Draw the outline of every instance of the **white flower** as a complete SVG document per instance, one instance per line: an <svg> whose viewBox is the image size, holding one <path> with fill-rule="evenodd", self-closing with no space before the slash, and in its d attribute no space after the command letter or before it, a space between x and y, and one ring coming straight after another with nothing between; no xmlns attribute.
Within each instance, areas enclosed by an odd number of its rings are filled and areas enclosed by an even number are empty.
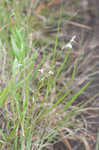
<svg viewBox="0 0 99 150"><path fill-rule="evenodd" d="M68 48L72 49L72 45L73 44L69 43L62 47L62 49L64 49Z"/></svg>
<svg viewBox="0 0 99 150"><path fill-rule="evenodd" d="M43 74L44 72L44 70L43 69L39 69L38 71Z"/></svg>
<svg viewBox="0 0 99 150"><path fill-rule="evenodd" d="M48 73L48 74L53 75L54 73L50 70Z"/></svg>
<svg viewBox="0 0 99 150"><path fill-rule="evenodd" d="M62 49L68 48L72 49L72 44L74 41L76 37L75 34L70 41L70 42L63 46Z"/></svg>
<svg viewBox="0 0 99 150"><path fill-rule="evenodd" d="M75 41L76 35L74 35L70 41L71 43Z"/></svg>
<svg viewBox="0 0 99 150"><path fill-rule="evenodd" d="M70 42L68 43L62 47L62 50L68 48L72 49L72 44Z"/></svg>
<svg viewBox="0 0 99 150"><path fill-rule="evenodd" d="M69 43L65 45L65 48L69 48L72 49L72 45L73 44Z"/></svg>

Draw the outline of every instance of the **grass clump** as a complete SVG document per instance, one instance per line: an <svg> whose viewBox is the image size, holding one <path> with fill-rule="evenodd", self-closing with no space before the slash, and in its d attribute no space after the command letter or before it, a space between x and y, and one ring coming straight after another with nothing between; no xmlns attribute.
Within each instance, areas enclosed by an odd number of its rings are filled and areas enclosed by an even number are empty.
<svg viewBox="0 0 99 150"><path fill-rule="evenodd" d="M7 57L5 61L5 65L7 68L8 76L8 80L5 76L4 87L1 86L0 93L0 102L1 114L2 120L0 126L0 149L4 148L8 150L33 150L42 150L56 141L63 139L63 135L65 135L69 138L74 136L75 138L77 127L79 131L81 126L82 128L84 124L81 118L78 124L74 118L82 112L86 104L88 104L91 100L82 102L78 102L75 104L78 99L84 92L90 84L92 82L88 79L79 89L76 85L75 87L77 70L79 59L78 57L73 63L72 52L72 48L75 37L74 35L71 40L61 46L60 51L57 50L60 42L59 38L60 26L60 19L57 25L57 33L55 37L54 43L54 47L51 47L51 43L47 41L37 41L31 36L34 29L31 30L29 22L25 24L26 20L29 21L31 17L31 11L32 7L26 6L31 8L23 20L20 15L18 19L19 12L21 14L22 8L18 11L15 5L25 7L24 5L28 5L19 1L16 4L13 0L13 8L15 12L15 16L14 21L12 18L12 22L6 24L7 29L2 27L1 33L5 35L1 37L1 49L4 48L4 51L7 51L8 59ZM64 71L68 74L67 79L63 77ZM9 10L9 4L6 0L5 2L8 6ZM63 58L61 62L58 61L59 58ZM2 1L2 7L4 7L4 3ZM35 1L34 6L38 5ZM40 18L45 17L39 15ZM32 19L36 19L37 15ZM22 19L22 23L18 22ZM37 19L37 25L38 23L38 17ZM33 26L35 28L35 22ZM2 74L4 75L6 71ZM42 24L42 20L40 23ZM46 52L50 50L50 52ZM42 38L42 36L39 37Z"/></svg>
<svg viewBox="0 0 99 150"><path fill-rule="evenodd" d="M5 106L6 108L4 109L5 117L6 122L5 133L2 133L5 138L6 139L2 139L9 150L10 148L10 142L14 149L31 149L31 147L37 149L41 149L54 140L54 139L58 133L58 128L63 127L67 120L69 121L72 117L72 111L73 113L77 110L69 110L68 114L67 111L80 94L82 94L89 84L89 82L82 87L79 91L69 98L70 93L72 89L65 90L67 86L66 84L63 88L65 92L61 90L56 96L56 88L55 90L57 78L59 78L64 67L68 59L70 53L71 47L66 46L66 52L63 63L55 70L55 56L53 61L52 59L53 64L46 69L42 68L46 60L46 56L43 56L40 62L41 63L37 63L38 56L39 54L35 51L31 57L29 57L28 51L26 55L24 44L22 37L22 33L19 29L15 28L13 32L11 32L11 39L13 58L12 69L12 73L11 78L5 88L1 92L1 97L0 95L1 103L1 107ZM72 44L70 40L69 44Z"/></svg>

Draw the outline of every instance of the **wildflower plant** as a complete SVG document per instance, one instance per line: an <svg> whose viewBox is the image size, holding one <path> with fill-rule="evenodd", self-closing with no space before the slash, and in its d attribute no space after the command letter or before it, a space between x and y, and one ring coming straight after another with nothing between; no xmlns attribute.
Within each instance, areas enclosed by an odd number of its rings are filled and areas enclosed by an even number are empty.
<svg viewBox="0 0 99 150"><path fill-rule="evenodd" d="M14 105L16 105L16 108L12 106L11 105L14 118L13 123L13 130L12 128L13 135L16 135L15 138L12 135L10 140L9 137L7 140L11 142L14 141L13 149L20 149L18 148L24 149L24 146L25 147L29 149L34 146L37 149L42 149L51 142L52 142L55 137L59 134L57 129L64 127L65 123L72 118L73 113L77 111L78 110L73 109L68 112L67 110L71 107L72 103L76 100L79 95L83 93L84 90L88 87L89 83L89 82L83 86L80 90L71 97L69 99L70 92L73 90L71 89L66 90L63 95L64 88L65 90L67 86L68 85L64 85L57 95L55 94L56 92L56 82L59 77L61 77L61 73L65 65L68 60L72 46L72 43L74 38L68 43L64 46L65 54L65 56L63 62L57 69L54 73L53 69L54 67L50 66L51 70L47 68L46 72L45 68L41 68L42 64L43 63L44 63L46 59L42 60L42 63L36 65L36 69L35 67L36 59L38 58L37 53L34 53L32 57L27 59L26 58L26 54L22 34L17 28L14 29L16 30L12 32L11 38L12 48L14 56L14 58L12 68L12 75L14 78L14 82L12 81L9 82L9 86L6 87L3 92L1 96L1 98L2 98L7 89L7 94L9 94L13 100ZM42 74L39 77L40 80L37 79L38 74ZM33 81L31 86L30 82L32 78ZM7 95L6 96L5 94L4 99L6 98L7 100ZM20 140L20 144L18 144L19 138ZM32 92L32 94L30 97L30 92ZM68 113L63 113L66 111ZM17 111L17 117L16 115L15 111L16 113ZM43 134L43 129L45 133ZM44 142L46 139L46 143ZM32 142L34 143L32 146ZM41 138L42 136L43 135L43 138ZM36 86L35 84L36 81Z"/></svg>
<svg viewBox="0 0 99 150"><path fill-rule="evenodd" d="M70 41L64 44L60 49L60 53L58 53L58 46L60 46L60 41L58 36L56 34L56 39L54 47L48 56L44 53L43 53L41 49L45 52L47 48L51 49L51 44L44 47L36 43L31 39L31 44L25 41L29 38L25 36L30 35L28 28L23 27L19 22L17 24L17 16L14 26L9 26L10 34L10 44L12 44L8 48L11 52L11 63L10 68L11 74L7 83L5 87L0 90L0 106L3 110L4 119L0 126L0 149L4 149L21 150L42 150L46 147L59 140L64 140L64 135L67 138L74 138L77 131L80 131L81 127L83 128L84 121L75 119L77 115L80 115L83 111L84 107L95 97L93 97L86 102L79 102L77 101L79 97L87 88L90 84L91 81L87 80L80 88L77 88L76 76L79 59L77 61L71 62L71 53L73 48L73 44L76 40L76 36L71 37ZM63 58L61 62L60 61L57 67L57 57L60 57L61 52L63 52ZM31 6L29 15L24 18L29 21L32 8ZM63 76L63 72L67 72L65 78ZM58 27L58 33L60 30L60 24ZM37 5L39 1L34 3ZM19 3L23 3L20 0ZM42 16L38 16L42 19ZM22 17L20 20L24 20ZM74 104L76 101L77 105ZM79 121L80 123L76 122ZM16 3L16 1L13 2Z"/></svg>

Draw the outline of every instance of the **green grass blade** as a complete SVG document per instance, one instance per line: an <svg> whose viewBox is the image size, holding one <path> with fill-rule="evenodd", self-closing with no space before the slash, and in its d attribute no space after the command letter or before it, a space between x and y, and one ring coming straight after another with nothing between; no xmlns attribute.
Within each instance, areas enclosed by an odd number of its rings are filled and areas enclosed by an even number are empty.
<svg viewBox="0 0 99 150"><path fill-rule="evenodd" d="M11 89L10 88L10 84L9 82L8 86L5 87L0 93L0 106L1 108L7 98L8 94L9 94Z"/></svg>
<svg viewBox="0 0 99 150"><path fill-rule="evenodd" d="M54 109L57 105L61 103L64 99L65 98L70 94L70 90L68 90L64 95L60 97L57 101L47 112L49 112Z"/></svg>
<svg viewBox="0 0 99 150"><path fill-rule="evenodd" d="M72 106L72 104L83 92L89 85L90 83L90 81L88 82L75 94L68 102L64 107L64 110L68 109L70 106L71 104Z"/></svg>

